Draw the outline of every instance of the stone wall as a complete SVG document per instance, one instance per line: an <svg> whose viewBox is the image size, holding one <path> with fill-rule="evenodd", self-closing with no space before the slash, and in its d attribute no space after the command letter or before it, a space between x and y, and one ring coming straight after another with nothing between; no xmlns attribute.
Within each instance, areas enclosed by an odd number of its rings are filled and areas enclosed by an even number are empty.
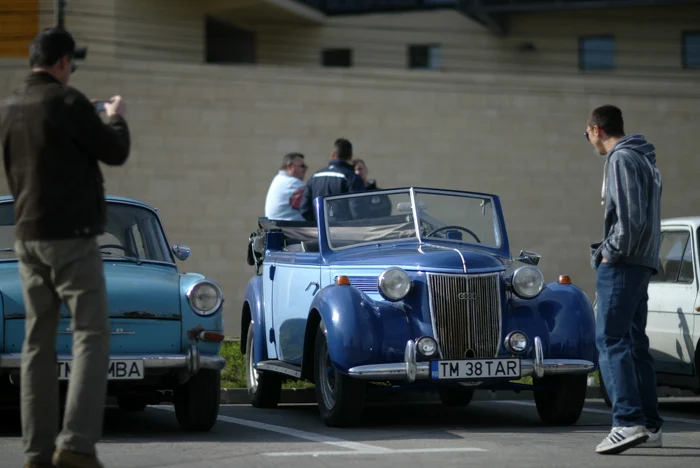
<svg viewBox="0 0 700 468"><path fill-rule="evenodd" d="M254 271L244 260L247 237L263 212L265 194L284 153L295 150L306 154L310 173L327 164L333 140L343 135L353 141L356 157L363 158L380 187L418 185L491 192L501 196L513 255L523 248L543 253L541 266L548 281L565 272L591 296L594 291L594 276L588 260L588 245L602 236L600 191L603 163L583 137L589 109L604 103L615 103L624 109L628 132L642 132L657 146L659 165L664 178L663 217L700 213L700 191L694 189L700 169L699 157L700 87L691 81L674 80L480 73L439 75L385 70L308 72L289 68L205 66L91 58L77 72L72 83L94 99L120 94L126 99L133 138L133 153L123 168L104 168L108 193L141 199L159 208L171 241L191 245L194 254L180 267L203 272L221 283L226 295L226 331L237 337L243 289ZM19 83L26 70L24 60L0 61L0 95L4 95ZM4 176L0 178L0 193L8 193Z"/></svg>

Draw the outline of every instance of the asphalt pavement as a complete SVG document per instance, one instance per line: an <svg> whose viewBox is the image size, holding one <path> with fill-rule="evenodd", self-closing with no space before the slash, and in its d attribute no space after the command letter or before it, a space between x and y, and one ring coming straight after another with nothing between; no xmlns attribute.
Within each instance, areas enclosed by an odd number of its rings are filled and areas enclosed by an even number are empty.
<svg viewBox="0 0 700 468"><path fill-rule="evenodd" d="M105 434L97 449L106 467L227 467L348 468L361 467L392 468L396 466L417 467L635 467L697 467L700 461L700 398L663 398L660 405L665 420L663 448L636 448L619 455L607 456L595 454L595 445L610 431L610 411L601 400L588 400L582 417L574 427L549 427L541 423L532 402L527 400L477 401L462 409L447 408L437 403L404 404L372 403L365 410L361 427L339 429L326 427L320 422L316 404L290 404L267 410L257 409L247 405L222 405L218 424L209 433L188 433L179 428L171 406L151 407L135 414L108 407L105 418ZM23 462L18 412L0 412L0 468L21 467Z"/></svg>

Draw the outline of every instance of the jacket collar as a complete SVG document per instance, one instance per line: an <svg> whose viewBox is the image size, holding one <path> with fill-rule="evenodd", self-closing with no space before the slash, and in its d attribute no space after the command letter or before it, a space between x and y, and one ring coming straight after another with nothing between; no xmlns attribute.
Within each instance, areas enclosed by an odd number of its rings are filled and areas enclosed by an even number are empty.
<svg viewBox="0 0 700 468"><path fill-rule="evenodd" d="M354 166L346 161L338 159L333 159L331 160L330 161L329 166L335 166L344 167L348 169L350 169L354 171Z"/></svg>
<svg viewBox="0 0 700 468"><path fill-rule="evenodd" d="M59 80L49 73L44 71L31 71L25 79L25 83L30 84L37 84L41 83L52 84L57 84L62 85Z"/></svg>

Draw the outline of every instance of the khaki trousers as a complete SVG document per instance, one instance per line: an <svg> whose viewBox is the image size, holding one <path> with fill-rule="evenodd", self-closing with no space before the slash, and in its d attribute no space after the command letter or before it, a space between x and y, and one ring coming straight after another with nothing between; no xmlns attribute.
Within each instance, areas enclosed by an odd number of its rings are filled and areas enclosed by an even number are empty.
<svg viewBox="0 0 700 468"><path fill-rule="evenodd" d="M61 240L15 241L15 250L19 260L19 269L26 312L25 338L22 351L21 378L21 413L23 442L26 460L38 463L50 463L55 448L96 455L95 445L101 437L106 396L107 376L109 361L110 333L103 263L95 237ZM72 363L62 430L58 435L59 405L56 345L60 303L65 304L71 314L72 344Z"/></svg>

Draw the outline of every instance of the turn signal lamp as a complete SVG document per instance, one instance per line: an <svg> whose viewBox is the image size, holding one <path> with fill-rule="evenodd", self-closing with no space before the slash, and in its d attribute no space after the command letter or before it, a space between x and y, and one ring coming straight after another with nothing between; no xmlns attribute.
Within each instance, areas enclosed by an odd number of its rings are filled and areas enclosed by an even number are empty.
<svg viewBox="0 0 700 468"><path fill-rule="evenodd" d="M559 284L573 284L569 275L560 275L558 281Z"/></svg>
<svg viewBox="0 0 700 468"><path fill-rule="evenodd" d="M351 284L349 278L346 276L342 275L337 277L336 284L341 285L349 285Z"/></svg>

